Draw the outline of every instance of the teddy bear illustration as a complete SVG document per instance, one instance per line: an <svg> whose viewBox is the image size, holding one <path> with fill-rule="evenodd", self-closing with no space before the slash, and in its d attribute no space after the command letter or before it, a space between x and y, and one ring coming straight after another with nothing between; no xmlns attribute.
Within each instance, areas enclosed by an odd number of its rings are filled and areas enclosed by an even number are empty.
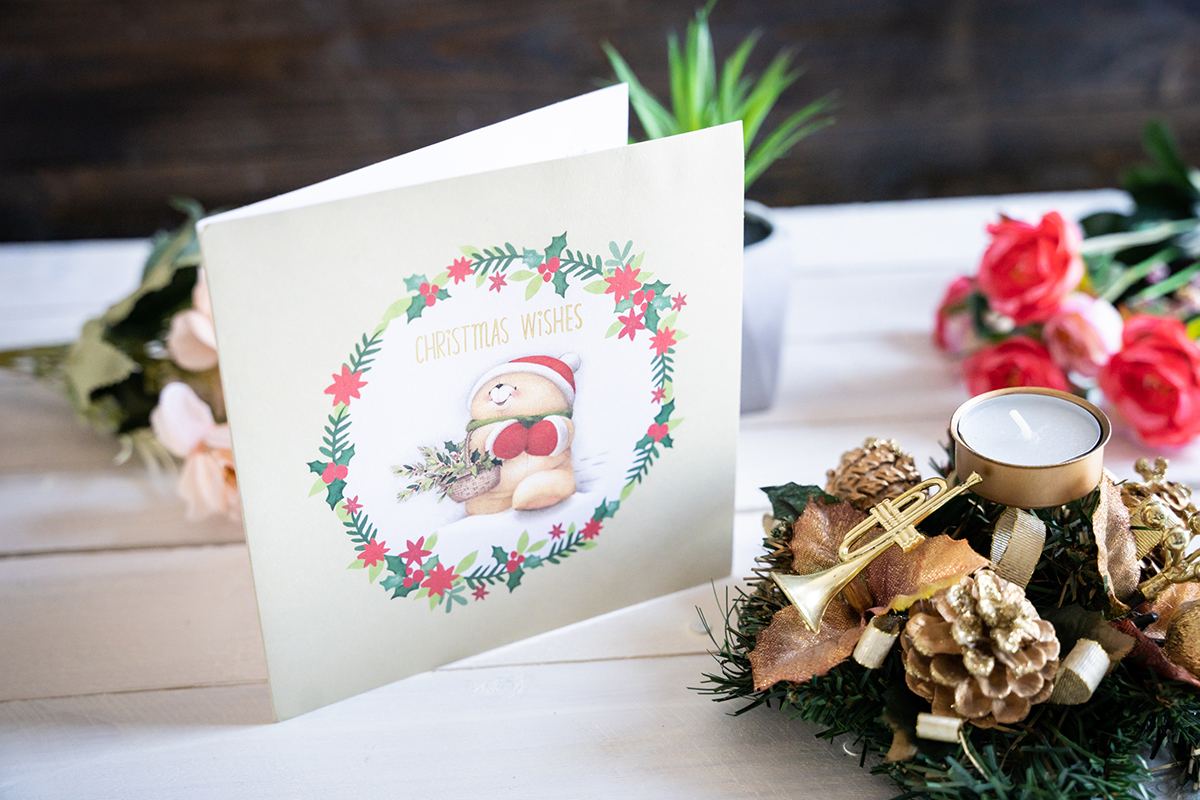
<svg viewBox="0 0 1200 800"><path fill-rule="evenodd" d="M478 378L469 395L468 447L500 459L500 480L495 487L466 501L465 510L470 515L498 513L509 509L534 510L550 507L569 497L577 490L571 448L575 432L572 414L576 390L574 374L581 362L576 354L564 354L558 358L542 355L521 357L491 368Z"/></svg>

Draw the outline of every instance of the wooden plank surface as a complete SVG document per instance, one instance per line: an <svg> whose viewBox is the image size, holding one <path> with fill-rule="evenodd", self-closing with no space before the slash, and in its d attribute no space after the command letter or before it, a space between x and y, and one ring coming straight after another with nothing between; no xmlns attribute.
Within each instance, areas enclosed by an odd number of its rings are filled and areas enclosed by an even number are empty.
<svg viewBox="0 0 1200 800"><path fill-rule="evenodd" d="M358 796L386 788L433 796L504 795L520 796L887 797L887 784L859 770L855 759L810 737L814 730L766 709L737 719L687 690L711 664L694 607L714 618L727 581L692 589L495 650L281 724L271 725L252 587L238 527L183 523L169 480L154 480L135 465L112 468L113 445L74 423L66 404L48 388L0 377L0 504L0 722L0 797L57 797L77 787L94 797ZM964 396L954 370L928 345L929 316L947 278L972 268L983 242L981 224L1000 207L1025 217L1054 206L1069 214L1115 203L1113 194L1099 193L790 210L781 214L798 258L780 399L773 411L744 419L737 480L734 575L746 575L759 548L762 485L791 480L819 482L841 452L868 435L894 435L923 462L937 453L949 414ZM113 298L136 269L136 242L116 248L44 250L44 277L27 285L33 303L55 295L54 280L88 280L86 292L58 306L60 338L88 314L87 293ZM1119 436L1109 462L1123 472L1141 448ZM1180 478L1200 477L1196 447L1172 456ZM20 266L0 247L0 281ZM109 264L114 286L100 278Z"/></svg>
<svg viewBox="0 0 1200 800"><path fill-rule="evenodd" d="M599 43L614 42L648 86L666 96L666 34L684 27L697 0L575 0L481 0L382 2L327 0L315 6L278 0L164 3L153 0L7 0L0 39L0 239L136 235L175 219L165 199L186 192L212 206L232 206L304 185L590 89L612 75ZM776 205L1111 185L1141 154L1139 131L1149 118L1167 118L1187 146L1200 134L1200 66L1195 47L1200 21L1195 4L1177 0L1033 2L869 2L759 0L719 5L712 20L720 58L755 28L763 35L749 66L760 72L775 51L795 48L806 71L775 115L781 118L817 96L838 92L837 128L814 137L763 176L755 196Z"/></svg>

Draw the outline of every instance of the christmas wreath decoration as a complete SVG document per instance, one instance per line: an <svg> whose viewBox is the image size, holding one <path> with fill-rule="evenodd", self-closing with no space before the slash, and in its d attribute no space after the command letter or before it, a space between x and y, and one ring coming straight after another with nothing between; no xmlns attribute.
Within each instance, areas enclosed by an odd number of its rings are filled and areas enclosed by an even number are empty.
<svg viewBox="0 0 1200 800"><path fill-rule="evenodd" d="M1200 519L1189 487L1166 479L1167 461L1138 461L1139 481L1116 482L1107 472L1098 489L1067 505L1030 512L1009 508L964 491L934 511L919 525L926 538L908 553L892 546L831 600L817 631L810 629L771 573L811 574L837 563L842 537L868 517L863 511L909 490L921 479L895 442L871 440L844 456L824 486L789 484L764 489L774 509L764 520L764 550L747 585L726 603L723 634L713 634L717 667L698 689L719 701L741 702L738 713L770 705L822 727L817 735L830 740L843 737L860 752L860 765L891 777L903 797L1034 798L1147 797L1147 787L1160 782L1168 793L1197 778L1200 732L1200 594L1194 550ZM937 469L945 477L955 472L950 463Z"/></svg>
<svg viewBox="0 0 1200 800"><path fill-rule="evenodd" d="M325 420L317 457L305 466L316 477L309 494L322 496L357 553L349 568L364 570L370 583L378 582L391 598L427 600L430 609L442 608L449 614L455 607L488 598L492 587L502 585L514 592L529 571L561 562L576 553L595 548L604 524L643 480L664 451L673 447L673 434L682 419L676 415L674 380L676 346L687 337L676 324L688 298L642 268L645 253L633 253L633 243L609 243L609 257L569 248L565 232L541 250L504 245L484 248L466 246L445 270L431 278L419 273L404 278L407 294L389 306L378 325L361 335L324 390L334 405ZM356 494L351 496L355 448L351 427L351 405L368 386L367 376L383 346L384 333L396 319L414 325L453 297L450 289L501 294L518 287L528 302L546 287L564 299L570 290L613 296L613 321L605 338L627 339L632 344L649 340L650 393L657 410L644 433L632 446L632 457L619 496L603 498L587 519L559 521L544 532L523 531L513 547L495 544L482 564L476 550L452 564L442 562L437 551L437 535L421 531L381 532ZM386 537L406 542L403 549L388 547Z"/></svg>

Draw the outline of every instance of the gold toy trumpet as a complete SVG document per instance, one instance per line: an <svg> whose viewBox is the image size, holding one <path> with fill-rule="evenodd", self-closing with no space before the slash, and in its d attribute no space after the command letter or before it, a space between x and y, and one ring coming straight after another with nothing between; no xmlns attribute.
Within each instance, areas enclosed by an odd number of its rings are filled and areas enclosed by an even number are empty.
<svg viewBox="0 0 1200 800"><path fill-rule="evenodd" d="M805 575L770 572L771 577L797 609L811 631L818 631L824 613L829 603L872 561L895 543L908 553L926 539L914 526L940 507L983 479L973 471L962 483L950 489L943 478L928 479L907 490L894 499L886 499L871 508L867 518L845 534L838 551L839 563L827 569ZM872 532L877 526L884 532L856 550L851 550L862 538Z"/></svg>

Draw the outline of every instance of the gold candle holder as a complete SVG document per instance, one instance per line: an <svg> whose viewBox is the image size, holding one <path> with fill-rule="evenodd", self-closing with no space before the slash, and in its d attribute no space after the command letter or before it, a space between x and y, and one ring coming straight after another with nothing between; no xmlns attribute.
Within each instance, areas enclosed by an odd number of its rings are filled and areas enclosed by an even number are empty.
<svg viewBox="0 0 1200 800"><path fill-rule="evenodd" d="M960 479L977 472L984 480L971 490L984 498L1013 507L1026 509L1059 506L1084 496L1094 490L1102 478L1104 448L1111 435L1111 426L1106 414L1094 405L1072 394L1047 388L1024 387L998 390L981 394L962 404L953 415L950 425L950 435L954 443L956 473ZM1097 439L1090 448L1072 457L1041 464L1017 464L980 452L965 440L960 429L965 419L979 411L983 404L1008 395L1048 396L1073 404L1091 415L1098 425Z"/></svg>

